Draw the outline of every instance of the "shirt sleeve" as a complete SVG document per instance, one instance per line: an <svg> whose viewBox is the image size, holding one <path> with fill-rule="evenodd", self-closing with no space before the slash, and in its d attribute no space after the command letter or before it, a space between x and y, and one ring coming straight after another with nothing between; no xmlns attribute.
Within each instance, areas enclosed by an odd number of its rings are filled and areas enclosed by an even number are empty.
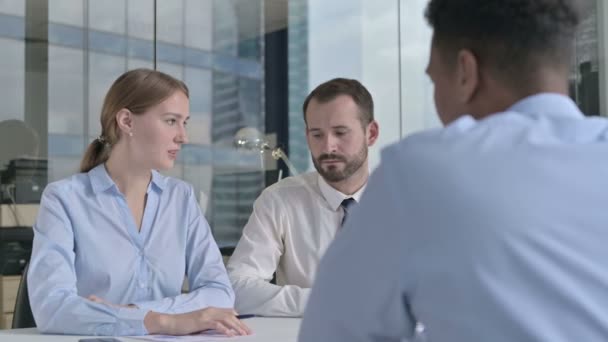
<svg viewBox="0 0 608 342"><path fill-rule="evenodd" d="M187 276L190 289L189 293L154 301L138 302L132 303L140 308L162 313L174 314L194 311L209 307L232 308L234 304L235 296L226 271L220 251L212 235L211 230L198 205L192 187L190 187L188 203L188 218L189 225L186 245L187 269Z"/></svg>
<svg viewBox="0 0 608 342"><path fill-rule="evenodd" d="M284 252L284 231L287 221L273 194L265 190L260 197L255 201L253 211L248 222L244 228L242 236L228 264L229 275L236 293L236 308L238 312L248 314L256 314L266 316L302 316L307 301L310 289L292 285L278 286L270 282Z"/></svg>
<svg viewBox="0 0 608 342"><path fill-rule="evenodd" d="M28 292L32 311L38 330L45 333L92 335L141 335L148 334L143 322L147 309L119 308L90 301L77 293L77 277L74 265L75 256L74 249L74 233L69 217L69 209L66 198L57 184L50 184L44 191L37 220L34 226L34 239L28 275Z"/></svg>
<svg viewBox="0 0 608 342"><path fill-rule="evenodd" d="M400 196L394 182L398 180L386 166L381 165L372 176L360 204L354 208L352 215L322 259L300 330L299 341L401 341L413 337L415 330L415 323L410 313L407 293L404 285L403 264L407 263L402 238L398 232L402 221L401 212L398 207Z"/></svg>

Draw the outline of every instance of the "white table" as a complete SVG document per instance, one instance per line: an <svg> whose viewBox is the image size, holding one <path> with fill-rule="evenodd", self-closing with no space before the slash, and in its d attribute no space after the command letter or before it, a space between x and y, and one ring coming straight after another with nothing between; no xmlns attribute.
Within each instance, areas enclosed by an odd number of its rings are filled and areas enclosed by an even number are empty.
<svg viewBox="0 0 608 342"><path fill-rule="evenodd" d="M223 341L275 342L296 342L301 319L297 318L259 318L259 317L243 320L253 331L255 335L249 336L236 337L228 339L223 339ZM89 337L87 336L61 335L42 335L34 328L29 329L0 330L0 342L20 341L27 342L44 342L48 341L63 342L76 342L80 339ZM123 337L115 337L121 341L143 342L141 340Z"/></svg>

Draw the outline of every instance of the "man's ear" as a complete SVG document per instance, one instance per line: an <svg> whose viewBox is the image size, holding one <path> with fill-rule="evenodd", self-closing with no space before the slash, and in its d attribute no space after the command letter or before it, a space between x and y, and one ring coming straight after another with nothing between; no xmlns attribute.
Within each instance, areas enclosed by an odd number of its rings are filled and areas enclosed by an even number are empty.
<svg viewBox="0 0 608 342"><path fill-rule="evenodd" d="M469 49L463 49L458 52L457 61L457 84L458 88L456 89L459 101L464 104L469 103L472 99L477 91L480 83L479 62L476 56Z"/></svg>
<svg viewBox="0 0 608 342"><path fill-rule="evenodd" d="M368 125L366 129L367 140L367 144L368 146L372 146L376 141L378 137L379 133L379 126L377 122L378 121L372 120Z"/></svg>
<svg viewBox="0 0 608 342"><path fill-rule="evenodd" d="M129 135L133 130L133 115L128 109L124 108L120 110L119 110L116 115L116 120L119 130L120 131L125 135Z"/></svg>

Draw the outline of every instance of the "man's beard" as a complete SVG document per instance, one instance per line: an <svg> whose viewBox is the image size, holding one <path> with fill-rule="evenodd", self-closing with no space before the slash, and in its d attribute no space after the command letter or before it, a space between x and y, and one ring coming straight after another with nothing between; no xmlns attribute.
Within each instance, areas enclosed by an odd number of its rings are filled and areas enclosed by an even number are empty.
<svg viewBox="0 0 608 342"><path fill-rule="evenodd" d="M368 148L364 144L357 154L349 161L345 156L330 153L328 154L321 154L317 159L313 158L313 164L320 175L327 181L332 183L344 181L349 178L362 167L366 160L368 153ZM326 169L322 169L321 161L328 160L338 160L344 163L344 167L341 171L337 166L330 166Z"/></svg>

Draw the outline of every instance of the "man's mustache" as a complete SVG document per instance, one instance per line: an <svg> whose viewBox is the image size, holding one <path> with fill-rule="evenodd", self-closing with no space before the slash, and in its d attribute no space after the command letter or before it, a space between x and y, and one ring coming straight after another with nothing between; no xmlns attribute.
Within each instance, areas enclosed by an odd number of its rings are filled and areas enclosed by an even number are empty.
<svg viewBox="0 0 608 342"><path fill-rule="evenodd" d="M334 154L322 154L316 159L320 162L326 160L336 160L344 162L346 162L346 158L340 155Z"/></svg>

